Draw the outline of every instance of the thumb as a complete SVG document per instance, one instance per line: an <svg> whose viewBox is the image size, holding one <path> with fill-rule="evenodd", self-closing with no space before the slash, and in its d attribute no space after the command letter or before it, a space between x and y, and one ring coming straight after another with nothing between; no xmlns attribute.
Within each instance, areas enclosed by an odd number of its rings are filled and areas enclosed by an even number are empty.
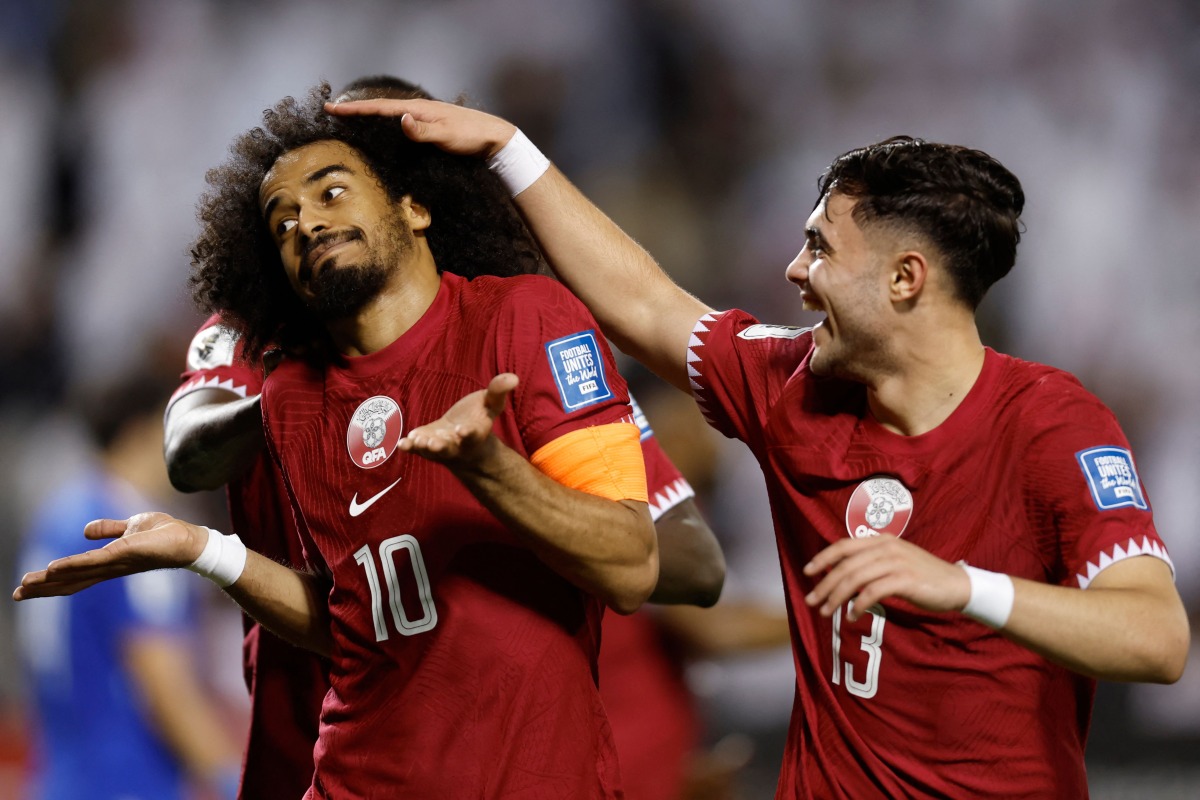
<svg viewBox="0 0 1200 800"><path fill-rule="evenodd" d="M503 411L508 397L518 384L519 380L515 374L509 373L504 373L494 377L489 383L485 393L484 403L490 416L494 419Z"/></svg>
<svg viewBox="0 0 1200 800"><path fill-rule="evenodd" d="M411 113L405 113L401 119L401 126L404 133L410 140L417 142L425 142L429 141L433 138L431 134L430 125L426 122L419 120Z"/></svg>

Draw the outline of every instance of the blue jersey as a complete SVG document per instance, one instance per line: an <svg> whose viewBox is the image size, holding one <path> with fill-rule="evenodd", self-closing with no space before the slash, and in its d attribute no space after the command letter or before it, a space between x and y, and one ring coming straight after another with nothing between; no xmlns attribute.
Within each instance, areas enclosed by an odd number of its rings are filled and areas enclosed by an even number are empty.
<svg viewBox="0 0 1200 800"><path fill-rule="evenodd" d="M72 597L37 599L18 604L19 646L37 721L35 782L30 797L42 800L170 800L185 796L181 768L151 727L147 708L124 666L123 643L143 633L184 634L193 620L187 580L172 572L158 571L100 583ZM85 523L101 517L122 519L149 506L126 486L91 471L53 492L39 511L24 542L19 564L23 572L44 568L49 561L96 546L82 536Z"/></svg>

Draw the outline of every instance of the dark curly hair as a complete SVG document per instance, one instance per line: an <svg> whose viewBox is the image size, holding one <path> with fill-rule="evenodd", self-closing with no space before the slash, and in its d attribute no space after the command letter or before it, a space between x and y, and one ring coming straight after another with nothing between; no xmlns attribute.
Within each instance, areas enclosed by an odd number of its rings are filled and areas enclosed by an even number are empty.
<svg viewBox="0 0 1200 800"><path fill-rule="evenodd" d="M989 287L1012 269L1021 232L1019 217L1024 207L1024 194L1018 179L989 154L966 147L928 142L905 136L898 136L848 152L836 158L819 182L820 198L835 191L856 201L851 215L863 227L876 223L898 225L920 234L936 247L945 261L959 299L976 309Z"/></svg>
<svg viewBox="0 0 1200 800"><path fill-rule="evenodd" d="M338 140L356 149L395 202L408 195L431 211L433 221L425 234L438 269L469 278L484 275L508 276L540 272L545 264L538 245L518 215L505 188L480 159L450 155L430 145L413 143L403 134L398 117L333 117L322 110L331 97L327 82L313 88L302 102L289 97L264 112L262 125L242 134L232 144L228 161L205 175L209 188L199 202L200 233L191 249L193 271L190 280L194 300L206 313L218 312L245 337L247 352L257 352L269 343L319 361L333 355L330 336L316 315L303 304L287 280L278 251L259 207L259 189L263 179L280 155L320 140ZM430 97L417 86L412 96Z"/></svg>

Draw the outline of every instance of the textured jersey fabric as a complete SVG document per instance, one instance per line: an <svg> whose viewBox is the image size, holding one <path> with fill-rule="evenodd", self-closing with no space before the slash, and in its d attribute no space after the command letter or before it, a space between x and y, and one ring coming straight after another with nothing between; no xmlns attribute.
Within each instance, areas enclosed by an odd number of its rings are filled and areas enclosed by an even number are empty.
<svg viewBox="0 0 1200 800"><path fill-rule="evenodd" d="M373 354L343 360L322 370L287 361L267 379L262 402L269 440L293 499L309 562L319 564L332 583L328 598L334 639L330 693L323 707L311 798L619 798L616 756L594 678L602 605L551 570L477 502L445 466L395 449L402 434L441 417L459 398L483 388L500 372L514 372L521 380L495 425L495 435L525 458L555 438L582 427L631 420L627 391L589 314L565 289L545 277L463 279L444 273L436 299L419 321L394 343Z"/></svg>
<svg viewBox="0 0 1200 800"><path fill-rule="evenodd" d="M1039 581L1080 588L1113 561L1142 553L1167 560L1125 440L1112 414L1068 373L987 351L981 375L947 421L923 436L901 437L881 427L868 413L863 385L813 376L808 367L812 335L803 329L761 325L742 311L702 316L689 346L688 359L696 401L714 428L749 445L766 475L791 621L798 688L777 798L1087 797L1083 755L1095 681L1067 671L958 613L931 613L899 600L886 600L852 624L841 610L825 619L802 601L815 584L801 569L818 551L844 537L892 532L946 560Z"/></svg>
<svg viewBox="0 0 1200 800"><path fill-rule="evenodd" d="M244 752L240 796L245 800L269 800L273 798L300 798L310 785L313 772L313 749L317 736L320 708L328 688L327 662L312 653L285 642L244 614L243 673L250 696L250 720ZM305 564L290 504L277 469L265 447L240 475L226 485L232 528L248 547L269 558L302 569ZM180 387L173 394L170 404L198 389L219 389L244 398L261 393L263 368L257 354L245 353L241 339L215 315L203 324L191 343Z"/></svg>

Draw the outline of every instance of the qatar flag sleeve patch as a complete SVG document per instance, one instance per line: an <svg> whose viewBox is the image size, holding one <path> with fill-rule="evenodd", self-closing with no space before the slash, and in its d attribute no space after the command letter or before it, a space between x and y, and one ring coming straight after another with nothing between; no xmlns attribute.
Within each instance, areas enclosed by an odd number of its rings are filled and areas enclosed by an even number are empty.
<svg viewBox="0 0 1200 800"><path fill-rule="evenodd" d="M1078 452L1076 457L1085 475L1093 500L1101 511L1130 506L1144 510L1148 509L1130 450L1113 446L1102 446Z"/></svg>
<svg viewBox="0 0 1200 800"><path fill-rule="evenodd" d="M607 382L602 354L594 330L589 330L549 342L546 346L546 352L551 370L558 390L564 411L571 412L590 405L610 399L613 394Z"/></svg>

